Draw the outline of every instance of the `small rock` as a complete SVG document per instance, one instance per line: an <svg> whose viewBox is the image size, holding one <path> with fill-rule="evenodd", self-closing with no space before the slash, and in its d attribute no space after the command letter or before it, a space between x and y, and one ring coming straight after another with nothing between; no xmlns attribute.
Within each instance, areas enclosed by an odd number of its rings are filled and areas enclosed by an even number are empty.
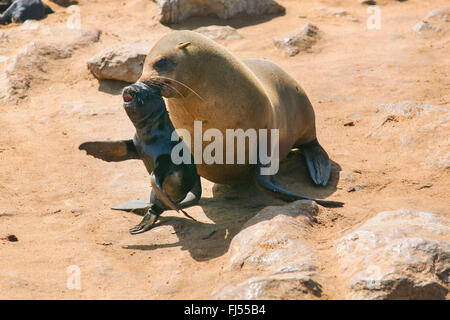
<svg viewBox="0 0 450 320"><path fill-rule="evenodd" d="M349 187L347 191L349 192L353 192L361 190L362 190L366 187L363 185L357 185Z"/></svg>
<svg viewBox="0 0 450 320"><path fill-rule="evenodd" d="M337 8L330 11L331 15L338 16L348 16L349 14L349 12L342 8Z"/></svg>
<svg viewBox="0 0 450 320"><path fill-rule="evenodd" d="M99 79L110 79L124 81L132 83L137 81L142 73L144 61L152 45L141 43L136 43L134 44L127 44L112 48L102 52L90 58L87 64L89 70Z"/></svg>
<svg viewBox="0 0 450 320"><path fill-rule="evenodd" d="M76 217L82 214L83 210L84 209L78 208L73 208L75 209L71 209L71 211Z"/></svg>
<svg viewBox="0 0 450 320"><path fill-rule="evenodd" d="M355 126L355 122L353 121L349 121L345 123L344 122L344 126Z"/></svg>
<svg viewBox="0 0 450 320"><path fill-rule="evenodd" d="M213 25L211 26L201 27L194 30L193 31L200 33L213 40L237 40L242 39L242 37L238 32L237 30L229 26L219 26Z"/></svg>
<svg viewBox="0 0 450 320"><path fill-rule="evenodd" d="M413 30L414 31L420 34L422 34L425 32L429 31L433 31L437 32L441 31L441 28L437 26L434 26L429 23L426 21L420 21L412 28Z"/></svg>
<svg viewBox="0 0 450 320"><path fill-rule="evenodd" d="M359 3L367 5L376 5L376 1L372 0L358 0Z"/></svg>
<svg viewBox="0 0 450 320"><path fill-rule="evenodd" d="M157 0L158 8L158 18L161 23L169 24L182 22L184 20L190 17L199 16L215 16L221 19L229 19L235 16L244 14L246 15L255 16L267 14L281 14L285 12L285 8L272 0L226 0L228 1L220 0Z"/></svg>
<svg viewBox="0 0 450 320"><path fill-rule="evenodd" d="M446 7L435 9L430 12L425 19L425 20L429 22L434 21L450 22L450 6Z"/></svg>
<svg viewBox="0 0 450 320"><path fill-rule="evenodd" d="M285 52L289 56L293 56L297 55L300 51L307 51L321 38L319 28L311 23L307 23L299 30L289 36L282 39L276 39L278 38L273 39L275 47Z"/></svg>
<svg viewBox="0 0 450 320"><path fill-rule="evenodd" d="M9 235L5 238L9 241L12 242L17 242L18 240L18 238L14 235Z"/></svg>
<svg viewBox="0 0 450 320"><path fill-rule="evenodd" d="M319 209L315 202L307 200L301 200L279 207L267 207L262 210L245 224L242 229L232 240L230 246L230 262L227 269L238 271L245 269L246 273L252 272L254 276L238 284L232 283L213 295L222 299L308 299L321 296L322 292L320 283L313 279L318 268L315 254L312 249L308 247L305 240L307 236Z"/></svg>
<svg viewBox="0 0 450 320"><path fill-rule="evenodd" d="M432 10L424 19L416 24L413 28L413 30L421 35L425 35L433 32L436 33L448 28L448 22L450 22L450 6L445 7Z"/></svg>

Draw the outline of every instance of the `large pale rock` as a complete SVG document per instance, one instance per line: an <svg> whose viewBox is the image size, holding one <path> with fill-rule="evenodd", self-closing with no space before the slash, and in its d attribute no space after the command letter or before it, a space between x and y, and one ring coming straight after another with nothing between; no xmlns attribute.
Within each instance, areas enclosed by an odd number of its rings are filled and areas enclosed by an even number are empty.
<svg viewBox="0 0 450 320"><path fill-rule="evenodd" d="M125 81L132 83L137 81L142 73L144 61L151 47L151 45L143 43L135 43L133 44L127 44L112 48L102 52L90 58L87 63L88 68L98 79L109 79Z"/></svg>
<svg viewBox="0 0 450 320"><path fill-rule="evenodd" d="M285 8L278 4L272 0L188 0L156 0L158 4L158 17L160 22L168 24L174 23L178 23L192 16L215 16L221 19L228 19L241 14L252 15L275 14L285 12Z"/></svg>
<svg viewBox="0 0 450 320"><path fill-rule="evenodd" d="M307 23L300 29L296 31L290 35L281 39L276 38L273 40L275 47L281 50L289 56L293 56L297 55L300 51L306 51L310 50L315 43L322 37L318 28L318 27L310 23Z"/></svg>
<svg viewBox="0 0 450 320"><path fill-rule="evenodd" d="M444 299L449 289L450 259L450 219L444 218L431 213L404 209L396 211L380 213L365 223L362 227L338 240L337 246L338 260L342 274L347 282L347 298L354 299Z"/></svg>
<svg viewBox="0 0 450 320"><path fill-rule="evenodd" d="M262 210L244 225L242 231L235 236L230 245L230 261L227 269L237 272L244 271L254 276L240 283L231 283L213 296L223 299L304 299L314 297L320 297L322 293L321 286L314 278L317 268L317 260L312 249L308 247L304 239L308 236L308 232L314 218L318 213L319 209L315 202L309 201L297 201L281 207L268 207Z"/></svg>
<svg viewBox="0 0 450 320"><path fill-rule="evenodd" d="M318 207L313 201L298 201L282 207L267 207L262 210L245 224L242 230L233 239L230 245L230 269L234 270L247 269L256 269L262 271L278 272L289 271L314 271L316 268L313 251L305 244L303 238L307 235L311 220L318 212Z"/></svg>
<svg viewBox="0 0 450 320"><path fill-rule="evenodd" d="M285 274L279 274L262 277L254 277L236 285L230 286L224 289L217 297L218 299L231 300L235 299L240 300L266 300L273 299L278 300L282 299L284 300L315 299L320 298L322 294L322 290L321 285L310 277L297 273L289 273Z"/></svg>
<svg viewBox="0 0 450 320"><path fill-rule="evenodd" d="M202 27L193 30L204 35L209 38L213 40L237 40L242 39L242 36L239 34L237 30L229 26L219 26L214 25L210 26Z"/></svg>

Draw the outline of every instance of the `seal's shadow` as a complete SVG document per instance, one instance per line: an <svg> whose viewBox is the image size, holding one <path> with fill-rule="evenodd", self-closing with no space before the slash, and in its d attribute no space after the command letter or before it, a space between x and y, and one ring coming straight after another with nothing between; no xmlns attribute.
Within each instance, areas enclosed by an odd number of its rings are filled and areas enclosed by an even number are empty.
<svg viewBox="0 0 450 320"><path fill-rule="evenodd" d="M221 256L227 252L232 239L242 228L245 223L262 209L268 206L276 206L285 205L283 201L268 196L259 191L253 182L245 184L229 186L214 184L213 189L213 198L201 198L199 205L205 214L213 223L196 222L182 217L161 216L157 226L169 225L173 227L179 240L177 243L163 244L137 245L124 246L126 249L141 250L154 250L164 248L181 246L181 250L188 250L193 259L197 261L206 261ZM339 180L340 165L332 160L332 175L327 187L319 187L314 185L308 173L304 159L300 151L294 151L289 154L287 158L280 163L280 170L277 176L277 180L283 188L306 196L318 198L326 198L334 193Z"/></svg>

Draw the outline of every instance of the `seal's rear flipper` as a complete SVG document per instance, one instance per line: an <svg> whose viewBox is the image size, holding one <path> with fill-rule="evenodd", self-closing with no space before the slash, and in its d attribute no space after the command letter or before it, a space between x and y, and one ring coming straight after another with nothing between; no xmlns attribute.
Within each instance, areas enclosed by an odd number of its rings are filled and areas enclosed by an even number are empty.
<svg viewBox="0 0 450 320"><path fill-rule="evenodd" d="M312 200L321 205L325 207L343 207L344 203L336 201L315 199L306 197L301 195L290 192L284 189L277 183L272 175L261 175L261 167L259 164L256 168L255 174L257 185L262 191L272 196L285 201L289 202L297 200Z"/></svg>
<svg viewBox="0 0 450 320"><path fill-rule="evenodd" d="M294 146L300 148L305 158L310 175L315 184L319 185L326 186L330 177L331 171L331 164L328 155L318 142L316 138L315 140L306 144Z"/></svg>
<svg viewBox="0 0 450 320"><path fill-rule="evenodd" d="M85 150L87 154L103 160L109 162L115 162L127 160L132 159L140 159L139 155L132 140L123 140L119 141L102 141L88 142L82 143L79 147L80 150Z"/></svg>

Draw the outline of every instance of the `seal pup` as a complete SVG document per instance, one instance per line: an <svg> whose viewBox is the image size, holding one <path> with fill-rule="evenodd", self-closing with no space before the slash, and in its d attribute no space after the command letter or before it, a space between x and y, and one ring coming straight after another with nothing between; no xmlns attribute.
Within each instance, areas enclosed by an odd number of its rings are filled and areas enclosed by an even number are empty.
<svg viewBox="0 0 450 320"><path fill-rule="evenodd" d="M126 112L136 129L135 137L131 140L113 141L98 141L81 143L79 150L85 150L87 154L109 162L125 161L131 159L141 159L150 175L152 190L150 196L150 202L148 211L138 225L130 229L130 234L139 234L151 229L162 212L167 209L180 210L187 216L192 219L183 209L198 203L202 192L200 179L194 164L174 164L171 159L171 153L174 146L180 142L170 140L175 130L169 118L164 101L160 94L160 88L156 86L150 86L138 82L124 88L122 94ZM118 210L122 210L127 207L131 209L140 205L135 200L120 207L112 208Z"/></svg>
<svg viewBox="0 0 450 320"><path fill-rule="evenodd" d="M18 23L22 23L29 19L39 20L54 12L51 8L45 4L40 0L15 0L6 10L0 18L0 24L8 24L12 22Z"/></svg>
<svg viewBox="0 0 450 320"><path fill-rule="evenodd" d="M157 84L162 86L162 94L166 99L170 117L175 128L188 130L194 136L194 121L201 121L205 130L210 129L219 129L225 138L227 129L241 129L245 131L249 129L279 129L279 161L283 160L293 148L300 148L305 158L310 175L315 184L325 186L330 178L331 164L328 155L319 143L316 136L315 115L309 99L298 83L277 65L269 61L260 59L239 60L221 45L198 33L190 31L175 31L164 36L154 45L145 59L143 73L138 81L149 84ZM342 206L343 202L313 199L282 189L271 175L262 175L261 170L264 166L258 158L258 165L242 164L204 164L196 164L199 175L216 183L232 184L255 177L258 187L271 195L286 201L292 201L300 199L311 199L324 206L337 207ZM247 144L245 150L247 159L251 149L255 150L256 146ZM203 140L203 149L210 143ZM223 156L227 152L224 144Z"/></svg>

